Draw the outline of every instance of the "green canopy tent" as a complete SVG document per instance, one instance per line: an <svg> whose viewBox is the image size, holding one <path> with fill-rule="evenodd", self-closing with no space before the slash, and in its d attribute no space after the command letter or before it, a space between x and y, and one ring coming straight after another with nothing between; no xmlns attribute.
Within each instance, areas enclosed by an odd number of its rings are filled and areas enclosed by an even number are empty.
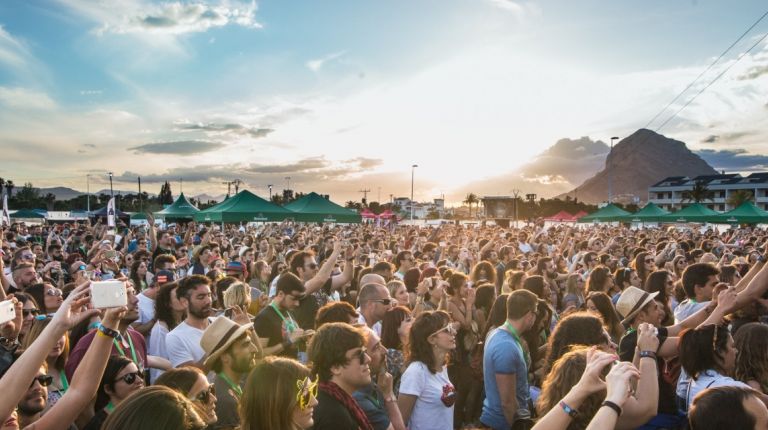
<svg viewBox="0 0 768 430"><path fill-rule="evenodd" d="M579 223L592 223L607 222L624 221L624 217L631 214L613 204L609 204L593 213L577 219Z"/></svg>
<svg viewBox="0 0 768 430"><path fill-rule="evenodd" d="M669 215L669 212L661 208L651 201L648 204L636 213L627 215L624 221L636 223L651 223L663 221L665 216Z"/></svg>
<svg viewBox="0 0 768 430"><path fill-rule="evenodd" d="M45 218L45 216L37 210L25 209L20 209L15 212L10 214L10 218L25 219L38 219Z"/></svg>
<svg viewBox="0 0 768 430"><path fill-rule="evenodd" d="M663 217L663 222L674 223L694 223L717 222L721 214L699 203L695 203L680 210L674 213L672 213Z"/></svg>
<svg viewBox="0 0 768 430"><path fill-rule="evenodd" d="M719 215L718 222L733 224L755 224L768 223L768 212L757 207L751 202L745 202L736 208L728 212Z"/></svg>
<svg viewBox="0 0 768 430"><path fill-rule="evenodd" d="M287 209L295 213L294 217L296 221L315 222L348 223L360 223L362 219L361 215L354 211L343 207L336 204L312 191L307 195L284 206Z"/></svg>
<svg viewBox="0 0 768 430"><path fill-rule="evenodd" d="M202 222L215 222L219 223L236 222L249 222L282 221L286 219L295 217L295 213L265 200L244 189L236 195L212 207L195 213L193 217L195 221Z"/></svg>
<svg viewBox="0 0 768 430"><path fill-rule="evenodd" d="M155 213L156 216L167 221L191 221L196 213L201 211L196 207L181 193L177 199L172 204L160 211Z"/></svg>

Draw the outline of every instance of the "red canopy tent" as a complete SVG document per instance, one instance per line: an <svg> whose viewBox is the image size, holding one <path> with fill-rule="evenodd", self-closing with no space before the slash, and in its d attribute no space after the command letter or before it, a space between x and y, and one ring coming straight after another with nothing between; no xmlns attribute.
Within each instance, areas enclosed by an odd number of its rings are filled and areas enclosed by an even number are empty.
<svg viewBox="0 0 768 430"><path fill-rule="evenodd" d="M378 216L383 219L388 219L396 217L396 213L395 215L391 210L387 210L378 215Z"/></svg>
<svg viewBox="0 0 768 430"><path fill-rule="evenodd" d="M361 217L365 219L373 219L377 218L377 215L372 212L371 212L367 207L360 212Z"/></svg>
<svg viewBox="0 0 768 430"><path fill-rule="evenodd" d="M575 221L583 217L588 215L588 213L582 210L577 213L573 215L573 220Z"/></svg>
<svg viewBox="0 0 768 430"><path fill-rule="evenodd" d="M573 215L565 211L561 211L556 214L552 216L545 218L545 221L563 222L567 222L574 221L575 219Z"/></svg>

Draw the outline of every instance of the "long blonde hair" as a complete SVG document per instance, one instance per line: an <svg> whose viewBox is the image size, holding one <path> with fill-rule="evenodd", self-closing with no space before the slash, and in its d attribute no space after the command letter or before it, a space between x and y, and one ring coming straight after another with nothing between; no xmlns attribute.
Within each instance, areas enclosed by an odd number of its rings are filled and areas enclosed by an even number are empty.
<svg viewBox="0 0 768 430"><path fill-rule="evenodd" d="M265 430L269 429L282 430L296 429L296 425L293 421L293 413L297 406L297 382L309 376L309 369L297 361L288 358L278 357L268 357L254 368L247 379L244 392L239 405L240 424L240 430Z"/></svg>
<svg viewBox="0 0 768 430"><path fill-rule="evenodd" d="M250 305L250 287L244 283L239 281L231 284L223 293L223 304L225 309L228 309L234 306L246 306Z"/></svg>

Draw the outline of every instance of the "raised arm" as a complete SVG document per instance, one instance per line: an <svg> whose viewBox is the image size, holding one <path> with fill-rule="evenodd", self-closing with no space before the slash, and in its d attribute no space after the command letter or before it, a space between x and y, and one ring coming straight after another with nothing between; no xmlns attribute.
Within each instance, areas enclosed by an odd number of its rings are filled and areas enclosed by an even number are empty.
<svg viewBox="0 0 768 430"><path fill-rule="evenodd" d="M333 251L320 268L317 274L311 279L305 283L306 293L309 294L318 291L327 282L330 277L341 250L341 244L338 239L334 241L334 246Z"/></svg>

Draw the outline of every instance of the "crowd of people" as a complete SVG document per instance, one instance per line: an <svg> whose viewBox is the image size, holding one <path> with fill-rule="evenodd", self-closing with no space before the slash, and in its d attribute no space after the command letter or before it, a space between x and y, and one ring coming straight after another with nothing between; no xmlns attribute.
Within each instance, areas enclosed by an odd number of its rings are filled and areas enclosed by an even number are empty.
<svg viewBox="0 0 768 430"><path fill-rule="evenodd" d="M150 216L148 225L108 227L101 222L27 226L21 222L1 228L0 301L12 303L16 317L0 326L0 429L164 429L320 430L531 429L768 429L768 269L765 264L768 233L747 227L722 231L699 226L636 229L605 225L580 226L532 224L508 228L489 225L392 226L299 224L291 222L244 225L157 224ZM127 305L103 309L94 309L91 292L105 280L123 281Z"/></svg>

